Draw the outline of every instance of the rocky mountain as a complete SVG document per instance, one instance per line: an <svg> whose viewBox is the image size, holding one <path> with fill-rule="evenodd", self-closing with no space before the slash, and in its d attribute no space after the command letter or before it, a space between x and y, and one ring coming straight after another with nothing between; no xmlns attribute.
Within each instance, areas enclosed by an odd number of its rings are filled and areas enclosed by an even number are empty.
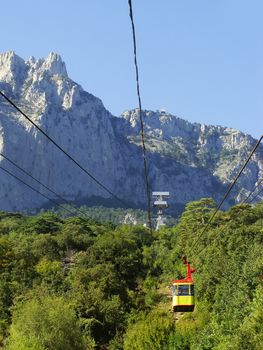
<svg viewBox="0 0 263 350"><path fill-rule="evenodd" d="M144 208L145 196L138 110L125 111L120 117L116 117L106 110L101 100L86 91L68 77L65 64L59 55L52 53L45 59L36 59L32 57L26 62L12 51L0 55L0 89L5 93L64 149L70 154L102 183L131 206ZM252 137L234 129L188 122L163 111L143 111L144 116L149 165L149 177L152 190L170 190L172 209L180 211L186 202L205 197L212 197L217 201L221 198L229 182L237 172L255 142ZM2 98L0 98L0 151L43 183L71 202L90 204L105 204L111 206L119 206L118 202L89 178L57 149L20 114ZM0 209L13 211L37 208L47 205L47 200L26 187L0 169ZM239 181L228 204L242 200L263 176L263 147L261 146ZM0 165L51 198L55 197L0 156Z"/></svg>

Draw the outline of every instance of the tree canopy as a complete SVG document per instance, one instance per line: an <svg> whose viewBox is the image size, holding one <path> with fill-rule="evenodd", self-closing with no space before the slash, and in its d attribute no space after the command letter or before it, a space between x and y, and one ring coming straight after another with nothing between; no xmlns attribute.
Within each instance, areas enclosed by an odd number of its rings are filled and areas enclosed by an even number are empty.
<svg viewBox="0 0 263 350"><path fill-rule="evenodd" d="M263 248L263 202L256 205L238 205L225 212L219 212L210 226L206 226L216 204L210 199L202 199L187 205L177 224L151 233L147 228L140 226L117 226L78 217L62 218L51 212L30 216L0 212L0 349L12 350L73 349L145 350L164 349L197 350L206 349L261 350L263 341ZM180 259L186 254L197 271L194 275L196 291L196 307L194 312L182 315L176 322L171 312L171 279L185 277L185 267Z"/></svg>

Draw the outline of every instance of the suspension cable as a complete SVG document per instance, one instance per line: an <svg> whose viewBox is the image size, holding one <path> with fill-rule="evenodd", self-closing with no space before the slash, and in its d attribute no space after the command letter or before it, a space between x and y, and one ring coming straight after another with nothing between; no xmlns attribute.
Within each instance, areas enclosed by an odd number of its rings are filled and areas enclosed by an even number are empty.
<svg viewBox="0 0 263 350"><path fill-rule="evenodd" d="M151 202L149 181L148 176L148 170L147 161L146 150L145 139L144 126L142 114L141 95L140 95L139 72L137 58L137 48L136 41L135 26L133 17L132 0L128 0L129 8L129 14L131 22L132 29L133 47L134 57L134 61L136 76L137 98L138 96L139 112L140 123L141 133L141 141L143 153L144 175L145 179L146 193L147 201L148 223L150 229L152 232L151 213L151 207L150 202Z"/></svg>
<svg viewBox="0 0 263 350"><path fill-rule="evenodd" d="M232 283L232 281L238 279L236 278L241 276L235 274L229 271L227 275L224 271L221 271L221 278L227 281ZM224 224L216 235L217 237L230 225L231 221L230 221L225 224ZM246 203L247 199L251 196L249 194L241 204L249 204L250 202L250 200L249 203ZM244 207L240 207L241 212L245 211L247 208L247 206L242 206ZM199 256L206 248L207 247L203 247L198 253ZM246 289L239 286L239 289L243 290L244 292L248 292L245 290ZM207 268L204 269L208 272L209 272ZM259 193L258 194L252 199L256 198ZM261 192L263 189L260 191Z"/></svg>
<svg viewBox="0 0 263 350"><path fill-rule="evenodd" d="M7 160L10 163L28 176L38 183L43 187L52 193L61 200L71 206L73 204L58 194L53 190L49 188L49 187L45 185L37 179L24 169L13 161L8 157L2 153L0 151L0 156ZM88 217L86 213L81 210L77 208L74 208L76 211L85 216Z"/></svg>
<svg viewBox="0 0 263 350"><path fill-rule="evenodd" d="M210 218L206 224L204 228L199 235L191 248L192 250L195 245L200 238L205 232L208 228L212 222L212 221L227 198L229 194L233 188L239 178L249 162L253 155L256 151L260 144L262 139L263 139L263 134L256 143L238 173L230 185L223 197L221 201Z"/></svg>
<svg viewBox="0 0 263 350"><path fill-rule="evenodd" d="M61 207L72 215L72 213L75 217L75 212L72 211L66 207L62 205L53 199L52 199L46 195L42 193L30 185L28 184L24 181L9 171L1 166L0 165L0 169L8 174L12 177L19 181L32 190L45 198L57 206L59 206Z"/></svg>
<svg viewBox="0 0 263 350"><path fill-rule="evenodd" d="M259 192L254 195L248 202L249 204L253 204L252 203L256 198L257 197L263 192L263 187Z"/></svg>
<svg viewBox="0 0 263 350"><path fill-rule="evenodd" d="M228 274L227 274L223 271L221 271L221 276L218 276L228 282L233 282L233 278L235 281L236 279L241 276L228 271ZM223 225L220 230L216 234L217 238L231 223L231 221L229 221ZM246 204L246 202L250 196L250 195L254 193L254 192L258 186L257 185L243 201L243 202L239 204ZM241 212L245 211L247 208L247 206L244 206L240 207ZM206 246L204 246L198 253L199 256L206 248ZM244 288L239 286L239 289L243 290L246 294L247 290ZM209 272L207 268L203 265L202 266L204 267L204 271L205 271ZM254 199L262 190L263 192L263 189L253 198ZM192 246L191 249L192 251Z"/></svg>
<svg viewBox="0 0 263 350"><path fill-rule="evenodd" d="M65 155L76 165L87 175L96 183L107 192L114 198L123 205L128 208L128 205L104 185L93 175L86 169L77 161L66 151L51 137L43 130L30 118L10 99L1 91L0 90L0 95L10 104L20 113L40 132L52 143Z"/></svg>

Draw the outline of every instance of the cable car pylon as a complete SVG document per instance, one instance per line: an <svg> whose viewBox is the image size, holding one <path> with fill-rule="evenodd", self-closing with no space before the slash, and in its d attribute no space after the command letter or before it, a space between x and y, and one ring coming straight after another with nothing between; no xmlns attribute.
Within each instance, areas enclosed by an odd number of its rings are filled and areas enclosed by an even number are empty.
<svg viewBox="0 0 263 350"><path fill-rule="evenodd" d="M158 192L154 191L156 192L152 192L152 197L153 195L154 201L153 206L158 209L156 221L156 230L160 229L162 226L166 226L165 225L166 218L163 215L163 209L169 208L168 207L167 199L169 198L170 194L169 192Z"/></svg>

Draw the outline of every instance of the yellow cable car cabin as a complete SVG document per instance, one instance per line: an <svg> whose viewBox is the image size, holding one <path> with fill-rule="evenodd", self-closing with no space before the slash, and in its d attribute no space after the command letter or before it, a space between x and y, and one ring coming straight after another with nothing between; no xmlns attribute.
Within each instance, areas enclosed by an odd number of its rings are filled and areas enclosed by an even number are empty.
<svg viewBox="0 0 263 350"><path fill-rule="evenodd" d="M172 282L173 294L173 299L172 303L173 311L176 312L191 312L194 310L195 304L194 288L194 284L191 273L195 272L195 269L191 269L190 264L186 259L183 260L187 267L187 277L183 279L179 280L175 280Z"/></svg>

